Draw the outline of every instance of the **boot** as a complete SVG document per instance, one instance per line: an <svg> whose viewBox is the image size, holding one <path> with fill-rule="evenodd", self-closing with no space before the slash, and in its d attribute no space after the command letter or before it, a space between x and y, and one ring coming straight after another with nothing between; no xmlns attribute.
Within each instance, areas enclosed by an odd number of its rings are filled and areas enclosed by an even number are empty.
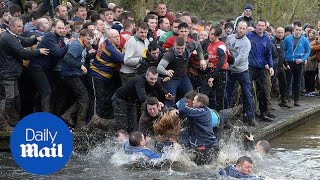
<svg viewBox="0 0 320 180"><path fill-rule="evenodd" d="M79 132L83 132L81 131L86 132L88 131L88 129L87 125L84 119L80 120L78 120L76 126L75 127L75 131Z"/></svg>
<svg viewBox="0 0 320 180"><path fill-rule="evenodd" d="M108 119L106 119L102 118L95 114L96 115L93 115L90 121L87 126L88 128L88 132L92 132L93 129L98 128L103 130L107 130L110 129L111 123L112 125L112 120Z"/></svg>
<svg viewBox="0 0 320 180"><path fill-rule="evenodd" d="M10 126L9 126L5 113L1 112L0 113L0 131L10 132L14 129Z"/></svg>
<svg viewBox="0 0 320 180"><path fill-rule="evenodd" d="M294 106L300 106L300 104L299 100L295 100L294 102Z"/></svg>
<svg viewBox="0 0 320 180"><path fill-rule="evenodd" d="M257 126L257 122L256 122L255 118L244 118L243 122L249 126Z"/></svg>
<svg viewBox="0 0 320 180"><path fill-rule="evenodd" d="M69 125L73 127L75 127L75 123L72 118L78 110L78 108L77 103L74 103L62 116L61 114L61 118Z"/></svg>
<svg viewBox="0 0 320 180"><path fill-rule="evenodd" d="M72 118L71 119L71 115L67 113L63 113L65 114L61 115L61 118L70 126L75 127L75 124Z"/></svg>
<svg viewBox="0 0 320 180"><path fill-rule="evenodd" d="M286 99L282 99L280 103L278 104L280 107L284 107L291 108L291 106L289 105L287 100Z"/></svg>

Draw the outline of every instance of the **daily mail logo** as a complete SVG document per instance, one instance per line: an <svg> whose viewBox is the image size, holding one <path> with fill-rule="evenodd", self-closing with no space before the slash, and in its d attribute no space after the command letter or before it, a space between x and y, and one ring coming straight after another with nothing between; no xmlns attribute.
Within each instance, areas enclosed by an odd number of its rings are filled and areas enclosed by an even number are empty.
<svg viewBox="0 0 320 180"><path fill-rule="evenodd" d="M72 152L73 146L72 134L66 124L58 117L54 115L49 113L42 112L32 114L22 119L16 126L11 136L10 143L12 156L20 167L26 171L33 174L45 175L53 173L63 168L70 158Z"/></svg>

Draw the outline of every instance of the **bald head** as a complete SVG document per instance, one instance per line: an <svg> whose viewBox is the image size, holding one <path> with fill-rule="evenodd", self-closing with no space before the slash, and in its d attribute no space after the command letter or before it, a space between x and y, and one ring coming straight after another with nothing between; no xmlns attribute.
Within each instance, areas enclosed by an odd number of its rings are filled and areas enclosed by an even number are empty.
<svg viewBox="0 0 320 180"><path fill-rule="evenodd" d="M118 31L114 29L110 29L108 33L108 36L107 37L110 42L111 43L115 45L119 45L120 43L120 38L119 33Z"/></svg>
<svg viewBox="0 0 320 180"><path fill-rule="evenodd" d="M278 27L276 31L276 37L279 39L283 39L284 37L285 32L284 28L280 27Z"/></svg>
<svg viewBox="0 0 320 180"><path fill-rule="evenodd" d="M50 21L46 18L41 18L37 20L37 29L42 32L47 32L51 30L51 25Z"/></svg>

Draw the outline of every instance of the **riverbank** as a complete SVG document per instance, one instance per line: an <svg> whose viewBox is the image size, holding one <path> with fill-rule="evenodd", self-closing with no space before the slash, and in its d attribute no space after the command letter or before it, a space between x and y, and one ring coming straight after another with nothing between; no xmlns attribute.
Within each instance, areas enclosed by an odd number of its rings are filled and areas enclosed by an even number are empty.
<svg viewBox="0 0 320 180"><path fill-rule="evenodd" d="M273 107L277 110L272 110L272 112L276 117L273 122L267 122L259 121L259 118L257 118L258 125L255 127L247 127L248 130L254 135L256 140L264 139L269 140L307 121L316 117L320 114L320 98L314 97L301 97L301 106L293 106L292 108L280 107L279 108L277 99L272 99ZM74 139L74 151L85 151L94 146L102 142L109 136L104 133L95 132L97 133L86 134L88 133L74 133L73 137ZM10 151L10 133L0 132L0 151ZM290 105L294 104L290 101Z"/></svg>

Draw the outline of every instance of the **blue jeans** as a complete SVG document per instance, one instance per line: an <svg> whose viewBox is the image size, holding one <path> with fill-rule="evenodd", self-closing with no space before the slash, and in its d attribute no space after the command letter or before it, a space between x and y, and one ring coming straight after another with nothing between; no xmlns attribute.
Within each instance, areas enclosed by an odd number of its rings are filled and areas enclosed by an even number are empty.
<svg viewBox="0 0 320 180"><path fill-rule="evenodd" d="M187 75L183 75L183 76L176 78L174 78L164 83L163 85L167 92L172 94L174 97L174 99L170 101L166 100L165 103L168 107L173 107L175 102L176 97L178 94L181 98L182 97L188 92L192 90L193 90L192 84L191 83Z"/></svg>
<svg viewBox="0 0 320 180"><path fill-rule="evenodd" d="M229 109L231 107L233 103L233 99L234 93L235 82L238 81L241 87L242 93L242 98L245 112L248 118L254 118L255 116L254 109L253 98L251 90L251 82L248 70L240 73L233 73L229 71L228 72L227 92L228 105Z"/></svg>

